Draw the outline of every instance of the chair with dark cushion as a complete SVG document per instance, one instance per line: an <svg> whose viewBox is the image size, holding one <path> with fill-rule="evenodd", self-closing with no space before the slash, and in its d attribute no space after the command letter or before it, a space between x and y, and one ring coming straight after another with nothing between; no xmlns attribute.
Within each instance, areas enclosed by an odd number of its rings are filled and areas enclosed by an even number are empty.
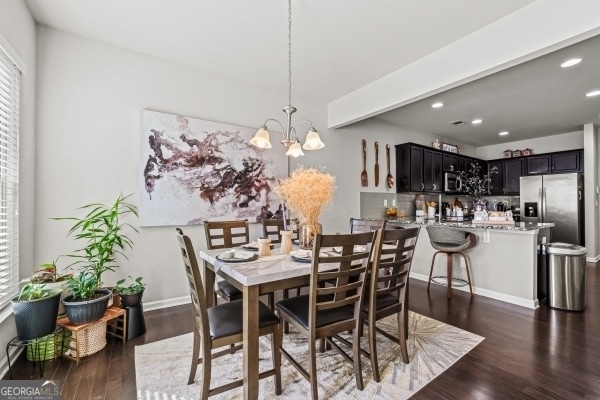
<svg viewBox="0 0 600 400"><path fill-rule="evenodd" d="M249 227L248 220L236 220L232 221L205 221L204 225L206 238L207 248L209 250L223 248L230 248L243 245L249 243ZM217 283L216 293L228 302L230 301L242 299L242 292L231 284L223 280L218 280Z"/></svg>
<svg viewBox="0 0 600 400"><path fill-rule="evenodd" d="M359 328L360 324L360 304L364 290L364 280L372 253L372 245L377 231L353 234L315 235L310 280L310 294L295 297L277 302L276 307L280 318L290 324L301 334L308 337L309 361L308 371L303 367L282 347L281 354L310 382L312 399L318 399L316 355L316 341L323 338L349 361L353 363L357 388L362 391L364 387L361 369ZM352 349L352 357L345 353L333 339L333 335L351 330L353 334ZM340 249L339 255L332 255L331 247ZM327 281L334 283L330 286L322 284ZM326 249L328 253L321 255L321 249ZM350 277L359 276L351 282ZM363 250L354 246L365 246ZM325 270L322 264L329 264Z"/></svg>
<svg viewBox="0 0 600 400"><path fill-rule="evenodd" d="M407 348L408 298L409 275L414 251L420 228L382 230L381 239L374 245L374 254L368 281L369 285L362 303L362 321L368 326L369 342L369 354L373 373L373 377L376 382L380 382L380 372L377 359L376 332L393 341L400 344L401 352L404 363L408 364L409 360ZM393 314L397 315L398 330L396 337L376 326L376 322Z"/></svg>
<svg viewBox="0 0 600 400"><path fill-rule="evenodd" d="M429 291L431 282L438 284L447 286L447 298L450 299L452 295L452 287L469 286L471 297L473 297L470 268L470 263L465 251L475 246L477 242L477 238L474 233L465 231L461 229L444 226L435 226L431 225L426 227L430 240L431 246L437 251L433 254L431 265L427 289ZM447 276L432 276L436 256L441 253L446 254L447 260ZM460 255L465 261L466 272L467 280L453 276L453 256L456 254Z"/></svg>
<svg viewBox="0 0 600 400"><path fill-rule="evenodd" d="M188 282L193 309L193 319L194 323L192 359L188 384L194 383L198 364L203 364L201 399L206 399L210 396L243 386L243 378L215 388L210 389L211 371L211 359L232 353L231 347L212 354L213 349L226 346L231 346L242 341L243 331L243 300L238 300L208 308L206 302L206 297L195 252L189 237L184 235L180 228L176 228L178 241L181 249L183 261ZM259 336L270 334L272 338L272 350L273 368L260 373L260 380L274 375L275 391L277 395L281 394L280 342L281 338L279 319L268 307L259 302ZM198 357L202 347L202 357ZM242 348L239 344L236 349Z"/></svg>

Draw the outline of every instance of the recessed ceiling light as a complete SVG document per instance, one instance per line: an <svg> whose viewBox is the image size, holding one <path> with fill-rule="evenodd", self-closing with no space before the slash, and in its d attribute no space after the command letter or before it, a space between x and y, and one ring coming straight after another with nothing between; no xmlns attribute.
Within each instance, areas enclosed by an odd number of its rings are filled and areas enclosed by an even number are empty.
<svg viewBox="0 0 600 400"><path fill-rule="evenodd" d="M587 97L592 97L600 95L600 90L595 90L593 91L592 91L586 94Z"/></svg>
<svg viewBox="0 0 600 400"><path fill-rule="evenodd" d="M480 124L482 123L482 119L474 119L473 121L472 119L472 124Z"/></svg>
<svg viewBox="0 0 600 400"><path fill-rule="evenodd" d="M504 136L509 134L509 132L507 131L503 131L499 133L499 136Z"/></svg>
<svg viewBox="0 0 600 400"><path fill-rule="evenodd" d="M560 66L563 68L565 68L573 66L581 62L581 58L573 58L563 62Z"/></svg>
<svg viewBox="0 0 600 400"><path fill-rule="evenodd" d="M441 102L435 102L437 103L433 103L431 107L434 108L439 108L443 107L444 104Z"/></svg>

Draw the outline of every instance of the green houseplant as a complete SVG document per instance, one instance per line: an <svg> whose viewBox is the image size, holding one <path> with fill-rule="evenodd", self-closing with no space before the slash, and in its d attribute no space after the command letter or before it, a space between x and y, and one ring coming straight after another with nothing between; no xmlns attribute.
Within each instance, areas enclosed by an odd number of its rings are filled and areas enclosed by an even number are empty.
<svg viewBox="0 0 600 400"><path fill-rule="evenodd" d="M44 284L30 282L27 279L18 296L11 299L17 331L17 335L20 340L28 340L40 338L48 335L55 331L59 305L62 289L47 289Z"/></svg>
<svg viewBox="0 0 600 400"><path fill-rule="evenodd" d="M67 256L76 260L66 268L79 267L79 274L69 279L68 284L71 295L62 300L70 321L77 324L91 322L102 317L112 294L109 289L100 289L103 283L102 276L107 271L113 271L117 268L116 257L120 255L128 259L124 251L133 247L133 241L128 235L128 231L138 232L136 228L127 222L123 222L122 218L129 215L138 216L138 211L136 206L128 202L131 194L124 197L121 193L112 204L93 203L85 205L79 208L88 211L84 217L61 217L52 219L59 220L66 220L74 222L67 234L78 241L82 241L84 245Z"/></svg>
<svg viewBox="0 0 600 400"><path fill-rule="evenodd" d="M96 275L99 287L102 285L102 274L107 271L113 271L117 267L115 258L118 254L128 259L124 252L128 248L133 248L133 242L127 233L128 229L137 232L136 228L129 223L121 221L121 218L129 214L138 217L138 211L136 206L127 201L133 194L125 196L121 195L111 204L90 203L79 208L89 211L84 217L65 217L53 218L57 220L68 220L74 222L67 235L72 236L77 240L81 240L86 244L81 248L66 256L77 259L67 267L79 266L81 271Z"/></svg>
<svg viewBox="0 0 600 400"><path fill-rule="evenodd" d="M142 282L143 278L141 276L134 279L130 276L129 277L132 283L127 286L121 286L125 283L126 279L122 279L118 280L115 287L113 288L114 292L120 295L121 303L123 307L131 307L135 306L141 302L145 288L146 284Z"/></svg>

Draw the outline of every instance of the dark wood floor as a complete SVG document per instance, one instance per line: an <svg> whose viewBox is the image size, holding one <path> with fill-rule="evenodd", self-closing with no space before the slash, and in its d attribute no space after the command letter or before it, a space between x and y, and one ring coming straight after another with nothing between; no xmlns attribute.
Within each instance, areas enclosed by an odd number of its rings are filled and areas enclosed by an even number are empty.
<svg viewBox="0 0 600 400"><path fill-rule="evenodd" d="M472 301L466 293L455 291L451 301L447 301L445 287L433 286L429 295L426 290L426 284L420 281L411 280L410 303L411 310L485 337L484 341L454 365L415 395L413 399L600 399L600 276L599 265L587 264L587 309L583 312L570 312L551 309L544 305L536 311L477 296ZM147 335L124 343L109 340L108 346L98 354L84 358L78 367L68 360L46 362L45 379L60 379L63 387L62 400L80 399L136 399L134 347L192 331L189 305L146 313ZM39 379L32 365L23 357L15 362L14 379Z"/></svg>

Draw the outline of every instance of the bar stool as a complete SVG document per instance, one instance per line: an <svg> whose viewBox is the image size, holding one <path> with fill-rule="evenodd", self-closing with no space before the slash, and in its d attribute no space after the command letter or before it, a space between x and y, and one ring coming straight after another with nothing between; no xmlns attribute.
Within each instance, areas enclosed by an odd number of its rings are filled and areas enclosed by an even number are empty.
<svg viewBox="0 0 600 400"><path fill-rule="evenodd" d="M468 285L472 298L473 294L470 271L470 262L464 251L474 247L477 241L475 233L466 232L462 230L444 226L426 226L432 247L437 250L434 254L432 259L427 289L429 291L431 282L438 284L447 286L447 298L450 299L452 295L452 287L460 287ZM453 276L453 259L454 253L462 256L465 261L467 280L459 278ZM446 254L447 260L447 276L436 276L432 277L433 269L436 257L440 253ZM446 279L446 283L439 281L442 277Z"/></svg>

